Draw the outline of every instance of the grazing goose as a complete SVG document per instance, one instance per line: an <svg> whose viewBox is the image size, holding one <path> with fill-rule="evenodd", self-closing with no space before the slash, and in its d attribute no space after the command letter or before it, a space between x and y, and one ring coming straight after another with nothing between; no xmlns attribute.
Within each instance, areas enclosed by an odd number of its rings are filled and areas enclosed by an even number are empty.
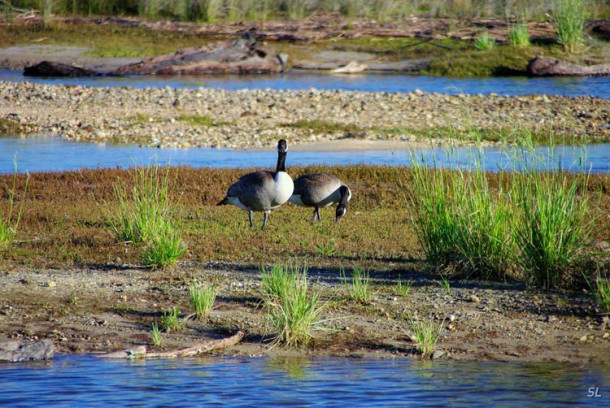
<svg viewBox="0 0 610 408"><path fill-rule="evenodd" d="M303 175L294 181L294 192L290 198L290 202L299 206L314 207L313 220L320 221L320 209L336 203L338 205L336 209L336 222L340 220L345 214L348 201L351 199L351 191L340 179L333 175L328 173L317 173Z"/></svg>
<svg viewBox="0 0 610 408"><path fill-rule="evenodd" d="M253 228L252 211L264 211L264 216L262 228L263 231L267 222L269 213L283 204L287 202L293 192L294 186L292 178L286 173L285 164L287 145L286 141L283 139L278 141L278 157L276 171L258 171L246 174L230 187L224 199L216 205L233 204L249 213L250 228Z"/></svg>

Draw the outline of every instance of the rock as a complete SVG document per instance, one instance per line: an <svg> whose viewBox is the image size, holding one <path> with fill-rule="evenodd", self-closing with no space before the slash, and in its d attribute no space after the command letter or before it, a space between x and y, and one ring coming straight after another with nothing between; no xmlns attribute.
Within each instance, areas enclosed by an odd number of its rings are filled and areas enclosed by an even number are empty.
<svg viewBox="0 0 610 408"><path fill-rule="evenodd" d="M24 76L43 77L75 77L96 76L100 76L100 73L92 70L61 63L46 60L30 66L26 66L23 73Z"/></svg>
<svg viewBox="0 0 610 408"><path fill-rule="evenodd" d="M14 341L0 343L0 361L16 362L48 360L53 358L54 354L54 346L52 341L48 340L43 340L32 343L25 343Z"/></svg>
<svg viewBox="0 0 610 408"><path fill-rule="evenodd" d="M445 356L445 351L441 350L435 350L431 357L431 359L436 360L436 359L440 359L444 354Z"/></svg>
<svg viewBox="0 0 610 408"><path fill-rule="evenodd" d="M559 59L541 56L536 56L528 62L527 69L528 75L533 76L603 76L610 75L610 64L603 64L588 66L582 66L559 60Z"/></svg>
<svg viewBox="0 0 610 408"><path fill-rule="evenodd" d="M184 49L168 55L145 59L140 62L126 65L113 71L108 75L148 75L152 74L165 75L229 74L248 74L279 73L284 71L287 58L285 55L278 55L259 46L251 34L247 33L243 38L232 41L221 41L196 49Z"/></svg>
<svg viewBox="0 0 610 408"><path fill-rule="evenodd" d="M475 303L475 304L480 302L480 298L473 294L474 295L471 295L469 299L471 301L469 302Z"/></svg>

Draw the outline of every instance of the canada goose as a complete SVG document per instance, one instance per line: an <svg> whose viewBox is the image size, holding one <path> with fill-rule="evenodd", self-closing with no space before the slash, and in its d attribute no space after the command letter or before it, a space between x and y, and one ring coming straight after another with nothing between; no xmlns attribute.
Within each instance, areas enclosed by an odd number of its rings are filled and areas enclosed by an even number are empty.
<svg viewBox="0 0 610 408"><path fill-rule="evenodd" d="M317 220L320 221L320 209L331 205L337 203L336 214L336 222L340 220L345 214L348 201L351 199L351 191L340 179L333 175L328 173L316 173L303 175L294 181L294 192L290 198L290 202L299 206L314 207L313 221Z"/></svg>
<svg viewBox="0 0 610 408"><path fill-rule="evenodd" d="M267 222L269 213L283 204L287 202L293 192L294 186L292 178L286 173L285 164L287 145L286 140L282 139L278 141L278 157L276 171L258 171L246 174L230 187L224 199L216 205L233 204L249 213L250 228L253 228L252 211L264 211L264 216L262 228L263 231Z"/></svg>

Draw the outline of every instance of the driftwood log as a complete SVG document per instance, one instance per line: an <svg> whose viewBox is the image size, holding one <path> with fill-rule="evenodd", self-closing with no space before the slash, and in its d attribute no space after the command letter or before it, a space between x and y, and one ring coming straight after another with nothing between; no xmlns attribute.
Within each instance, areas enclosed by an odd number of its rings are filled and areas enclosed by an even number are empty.
<svg viewBox="0 0 610 408"><path fill-rule="evenodd" d="M536 56L528 62L527 71L528 75L533 76L603 76L610 75L610 64L603 64L588 66L584 66L573 64L550 57Z"/></svg>
<svg viewBox="0 0 610 408"><path fill-rule="evenodd" d="M145 346L140 346L135 348L112 353L104 354L97 356L103 358L118 358L122 359L143 358L173 358L190 357L216 349L220 349L233 346L241 341L245 335L245 332L240 330L232 336L227 338L207 341L188 348L166 352L154 353L147 353Z"/></svg>
<svg viewBox="0 0 610 408"><path fill-rule="evenodd" d="M43 77L74 77L97 76L101 75L99 72L71 65L46 60L33 65L25 67L23 74L24 76Z"/></svg>
<svg viewBox="0 0 610 408"><path fill-rule="evenodd" d="M111 72L110 75L148 75L152 74L165 75L231 74L246 74L279 73L285 69L286 56L276 54L259 46L253 38L248 36L237 40L217 42L201 48L180 50L168 55L145 59L140 62L123 66Z"/></svg>

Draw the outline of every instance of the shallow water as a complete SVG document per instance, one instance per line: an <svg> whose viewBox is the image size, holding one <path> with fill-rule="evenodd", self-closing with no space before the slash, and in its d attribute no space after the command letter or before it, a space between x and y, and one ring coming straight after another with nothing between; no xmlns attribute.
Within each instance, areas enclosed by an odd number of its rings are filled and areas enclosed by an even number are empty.
<svg viewBox="0 0 610 408"><path fill-rule="evenodd" d="M98 407L115 406L251 406L256 407L279 406L361 406L372 407L404 406L511 407L536 406L610 406L610 368L584 367L556 364L523 364L492 362L477 362L423 361L407 359L385 360L342 358L286 359L258 358L210 358L175 360L108 361L85 355L58 355L52 363L0 364L0 406L25 407L48 405L72 407L77 406Z"/></svg>
<svg viewBox="0 0 610 408"><path fill-rule="evenodd" d="M39 83L63 85L104 86L130 86L139 88L154 87L166 87L192 89L198 88L233 89L306 90L310 89L327 90L346 90L355 91L405 93L417 90L449 94L486 94L513 95L540 94L570 96L582 96L589 95L604 98L610 98L610 77L582 77L548 78L509 77L465 78L435 77L400 74L388 74L370 73L359 75L332 75L327 73L305 72L288 72L283 74L269 75L182 76L147 76L113 77L61 78L43 78L23 77L22 71L0 70L0 80L9 81L25 81Z"/></svg>
<svg viewBox="0 0 610 408"><path fill-rule="evenodd" d="M69 142L57 137L29 137L25 138L0 138L0 173L10 173L14 171L13 159L16 157L18 172L60 171L75 170L86 168L109 168L120 167L124 168L154 163L197 167L273 167L276 160L276 153L272 151L241 151L226 149L195 148L187 149L173 149L142 147L130 145L106 145L102 144ZM288 166L321 164L332 165L352 165L356 164L387 165L395 166L411 164L413 158L422 158L429 163L435 161L438 166L468 168L472 167L477 160L482 161L482 167L488 170L494 171L500 168L511 169L514 165L514 156L525 157L520 150L495 147L483 149L481 157L478 149L465 147L452 149L436 148L409 150L333 151L290 151L288 158ZM542 156L547 156L546 168L578 171L582 170L601 173L610 173L610 143L586 146L586 148L563 146L556 147L553 151L553 158L549 160L549 149L544 147L538 149Z"/></svg>

